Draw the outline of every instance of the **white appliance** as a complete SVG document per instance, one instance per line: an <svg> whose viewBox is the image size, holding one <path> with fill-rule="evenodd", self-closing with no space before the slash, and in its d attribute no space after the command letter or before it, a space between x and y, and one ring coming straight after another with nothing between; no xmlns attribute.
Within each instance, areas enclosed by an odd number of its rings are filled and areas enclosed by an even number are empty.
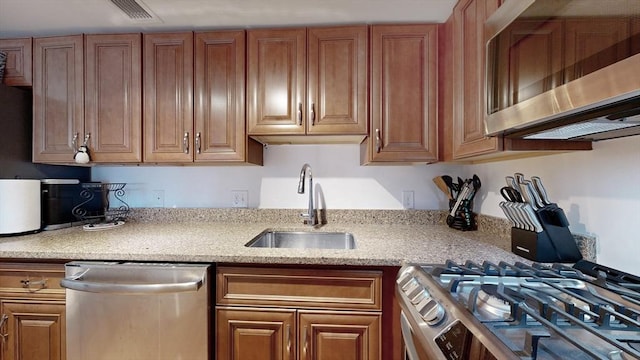
<svg viewBox="0 0 640 360"><path fill-rule="evenodd" d="M0 235L12 235L38 231L41 226L41 199L40 180L10 179L0 179Z"/></svg>

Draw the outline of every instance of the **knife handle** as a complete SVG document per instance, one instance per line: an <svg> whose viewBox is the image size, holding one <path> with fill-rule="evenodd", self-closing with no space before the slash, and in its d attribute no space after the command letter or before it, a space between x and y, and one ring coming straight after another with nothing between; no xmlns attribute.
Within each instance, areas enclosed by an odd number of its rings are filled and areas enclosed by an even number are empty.
<svg viewBox="0 0 640 360"><path fill-rule="evenodd" d="M539 233L543 231L543 227L534 210L529 204L524 204L523 209L529 221L530 221L534 228L533 230L537 233Z"/></svg>
<svg viewBox="0 0 640 360"><path fill-rule="evenodd" d="M551 202L540 178L541 177L535 176L531 176L531 180L541 199L545 206L551 204Z"/></svg>
<svg viewBox="0 0 640 360"><path fill-rule="evenodd" d="M507 186L512 188L520 192L518 184L513 176L506 176L505 178Z"/></svg>
<svg viewBox="0 0 640 360"><path fill-rule="evenodd" d="M545 205L542 200L531 181L527 180L524 180L523 184L524 183L533 203L535 209L539 209L541 208Z"/></svg>

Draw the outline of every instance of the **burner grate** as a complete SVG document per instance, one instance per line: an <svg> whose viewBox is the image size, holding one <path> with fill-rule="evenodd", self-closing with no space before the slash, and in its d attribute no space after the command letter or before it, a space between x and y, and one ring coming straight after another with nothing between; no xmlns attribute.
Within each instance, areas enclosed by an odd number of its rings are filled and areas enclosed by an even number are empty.
<svg viewBox="0 0 640 360"><path fill-rule="evenodd" d="M436 280L478 320L522 358L538 359L538 352L554 353L559 342L568 355L577 350L593 358L602 359L626 358L622 354L640 358L640 307L636 306L640 298L635 288L627 288L618 283L611 283L601 276L596 278L586 275L579 270L562 264L547 265L538 263L529 265L518 262L514 264L484 262L480 264L469 261L462 264L449 261L442 266L432 266L425 269ZM521 334L514 339L513 333Z"/></svg>

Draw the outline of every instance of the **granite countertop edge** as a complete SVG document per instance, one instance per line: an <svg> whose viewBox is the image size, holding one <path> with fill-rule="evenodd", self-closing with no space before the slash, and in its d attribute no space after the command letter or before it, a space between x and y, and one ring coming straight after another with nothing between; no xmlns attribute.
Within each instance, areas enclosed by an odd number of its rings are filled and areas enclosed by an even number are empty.
<svg viewBox="0 0 640 360"><path fill-rule="evenodd" d="M0 257L5 259L157 261L178 262L202 262L260 264L373 266L401 266L407 263L442 263L447 260L462 261L529 261L510 252L510 239L504 231L459 231L442 224L447 213L440 211L419 210L411 211L335 211L328 218L329 224L314 228L300 224L298 210L221 209L139 209L135 209L125 224L114 229L99 231L86 231L79 226L27 235L0 238ZM266 229L298 231L344 231L354 234L357 248L352 250L246 248L245 244Z"/></svg>

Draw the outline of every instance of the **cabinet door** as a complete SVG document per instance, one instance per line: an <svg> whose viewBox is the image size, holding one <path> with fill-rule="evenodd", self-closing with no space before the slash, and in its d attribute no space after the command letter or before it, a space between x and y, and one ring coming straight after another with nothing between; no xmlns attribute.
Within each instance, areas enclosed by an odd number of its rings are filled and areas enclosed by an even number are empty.
<svg viewBox="0 0 640 360"><path fill-rule="evenodd" d="M308 59L307 128L307 134L367 134L367 117L368 31L366 26L353 26L351 27L321 28L312 28L308 30L308 38L307 55Z"/></svg>
<svg viewBox="0 0 640 360"><path fill-rule="evenodd" d="M245 161L246 149L245 104L245 31L228 31L226 32L200 32L195 34L195 116L196 138L195 161Z"/></svg>
<svg viewBox="0 0 640 360"><path fill-rule="evenodd" d="M114 35L85 35L85 133L90 136L88 144L92 160L98 162L112 162L121 163L142 161L141 136L141 34L118 34Z"/></svg>
<svg viewBox="0 0 640 360"><path fill-rule="evenodd" d="M315 312L299 311L299 360L331 360L335 359L350 360L375 360L381 358L380 324L381 314L354 313L348 312Z"/></svg>
<svg viewBox="0 0 640 360"><path fill-rule="evenodd" d="M437 127L436 123L437 83L437 25L373 25L371 29L371 125L368 142L369 160L385 162L430 162L437 160Z"/></svg>
<svg viewBox="0 0 640 360"><path fill-rule="evenodd" d="M191 162L193 158L193 66L193 32L185 33L145 34L143 39L144 53L143 63L144 83L143 93L144 97L144 162Z"/></svg>
<svg viewBox="0 0 640 360"><path fill-rule="evenodd" d="M565 79L568 82L623 59L629 54L629 23L627 19L621 18L613 18L611 19L599 19L595 21L591 19L575 19L566 21L566 29L565 42L566 46L565 59L566 64Z"/></svg>
<svg viewBox="0 0 640 360"><path fill-rule="evenodd" d="M6 53L7 57L4 70L3 83L9 86L32 86L32 38L20 38L18 39L0 39L0 50Z"/></svg>
<svg viewBox="0 0 640 360"><path fill-rule="evenodd" d="M65 317L65 306L64 301L35 301L16 299L1 299L0 304L1 315L6 318L6 323L0 330L5 334L2 344L2 355L4 360L40 360L44 359L55 360L62 360L66 358Z"/></svg>
<svg viewBox="0 0 640 360"><path fill-rule="evenodd" d="M282 29L280 30L248 30L248 62L247 67L248 79L247 84L248 133L252 135L279 134L305 134L304 120L306 76L306 29Z"/></svg>
<svg viewBox="0 0 640 360"><path fill-rule="evenodd" d="M452 141L452 158L456 159L498 151L500 143L496 137L486 137L484 124L485 110L485 77L486 51L483 37L484 29L484 21L498 8L498 0L481 1L477 0L465 0L458 3L454 9L453 17L452 40L452 59L447 59L452 62L453 70L453 111L451 123L444 126L453 126L453 137L444 141Z"/></svg>
<svg viewBox="0 0 640 360"><path fill-rule="evenodd" d="M49 163L72 163L75 151L74 140L82 141L84 134L84 124L83 101L84 97L83 78L83 35L72 36L39 38L34 39L33 119L33 161Z"/></svg>
<svg viewBox="0 0 640 360"><path fill-rule="evenodd" d="M218 308L216 312L216 349L217 359L232 360L252 360L256 359L275 360L295 359L295 310L279 310L255 308Z"/></svg>

